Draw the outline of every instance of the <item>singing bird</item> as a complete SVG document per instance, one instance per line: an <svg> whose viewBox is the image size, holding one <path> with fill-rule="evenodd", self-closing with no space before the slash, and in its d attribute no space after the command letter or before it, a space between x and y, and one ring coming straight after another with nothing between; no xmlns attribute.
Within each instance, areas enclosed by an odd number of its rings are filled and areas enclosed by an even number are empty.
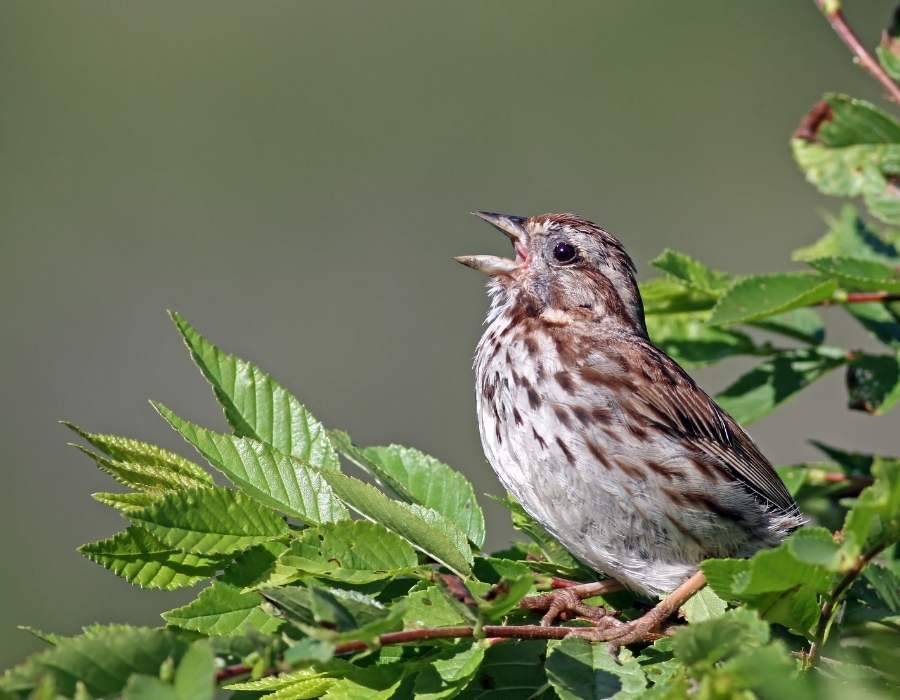
<svg viewBox="0 0 900 700"><path fill-rule="evenodd" d="M621 645L646 638L705 582L697 564L710 557L747 557L762 548L776 545L804 522L796 504L771 465L744 430L648 337L635 266L619 240L596 224L573 214L544 214L528 218L487 212L475 213L508 236L514 248L514 258L481 255L457 257L458 261L489 276L490 308L474 360L477 417L485 455L502 483L524 509L582 562L632 590L650 597L671 594L645 616L625 625L610 621L596 637ZM578 597L600 589L588 586L576 592L542 597L539 602L549 610L541 623L548 624L565 608L578 605Z"/></svg>

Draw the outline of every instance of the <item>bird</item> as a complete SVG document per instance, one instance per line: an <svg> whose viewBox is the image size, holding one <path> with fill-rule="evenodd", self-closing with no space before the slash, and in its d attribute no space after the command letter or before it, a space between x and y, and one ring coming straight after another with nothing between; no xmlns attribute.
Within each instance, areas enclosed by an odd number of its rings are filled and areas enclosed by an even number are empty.
<svg viewBox="0 0 900 700"><path fill-rule="evenodd" d="M616 621L598 628L597 639L619 646L651 638L670 615L706 583L698 564L708 558L747 557L761 549L775 546L806 520L771 464L743 428L649 337L634 264L620 240L600 226L572 213L551 213L527 217L481 211L473 213L504 233L513 245L513 256L469 255L455 260L488 276L489 309L474 359L476 410L483 451L503 486L524 509L581 562L637 595L663 600L643 616L626 624ZM539 597L536 606L548 609L541 624L550 624L565 608L579 608L580 598L603 589L601 584Z"/></svg>

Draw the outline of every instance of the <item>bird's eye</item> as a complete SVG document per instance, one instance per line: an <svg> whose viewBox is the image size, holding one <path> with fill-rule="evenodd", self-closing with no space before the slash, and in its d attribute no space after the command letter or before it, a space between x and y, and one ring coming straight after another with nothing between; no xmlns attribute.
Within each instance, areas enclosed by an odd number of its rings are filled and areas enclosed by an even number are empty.
<svg viewBox="0 0 900 700"><path fill-rule="evenodd" d="M563 264L571 263L577 259L577 250L572 244L565 242L558 242L553 249L553 255L556 261Z"/></svg>

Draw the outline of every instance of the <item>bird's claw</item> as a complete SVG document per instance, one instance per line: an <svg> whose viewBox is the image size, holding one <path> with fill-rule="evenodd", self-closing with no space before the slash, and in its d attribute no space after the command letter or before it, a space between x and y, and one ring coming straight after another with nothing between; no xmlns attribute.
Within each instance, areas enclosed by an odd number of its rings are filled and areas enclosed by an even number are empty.
<svg viewBox="0 0 900 700"><path fill-rule="evenodd" d="M614 620L612 612L601 606L593 606L583 603L581 597L572 589L564 588L550 592L527 597L520 601L520 607L531 610L546 611L540 622L541 626L550 626L561 617L565 619L569 617L583 619L605 628L607 621Z"/></svg>

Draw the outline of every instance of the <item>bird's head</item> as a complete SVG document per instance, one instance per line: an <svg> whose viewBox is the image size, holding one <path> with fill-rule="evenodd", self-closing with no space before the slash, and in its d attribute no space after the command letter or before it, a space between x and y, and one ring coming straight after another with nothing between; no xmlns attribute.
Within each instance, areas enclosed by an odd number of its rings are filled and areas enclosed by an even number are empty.
<svg viewBox="0 0 900 700"><path fill-rule="evenodd" d="M597 225L573 214L544 214L528 218L488 212L474 212L477 216L488 222L505 234L513 244L514 258L485 255L459 256L456 260L491 277L491 290L496 304L504 305L509 302L533 304L538 313L568 314L573 318L589 316L600 319L619 320L636 330L645 331L643 310L635 276L636 268L619 240Z"/></svg>

